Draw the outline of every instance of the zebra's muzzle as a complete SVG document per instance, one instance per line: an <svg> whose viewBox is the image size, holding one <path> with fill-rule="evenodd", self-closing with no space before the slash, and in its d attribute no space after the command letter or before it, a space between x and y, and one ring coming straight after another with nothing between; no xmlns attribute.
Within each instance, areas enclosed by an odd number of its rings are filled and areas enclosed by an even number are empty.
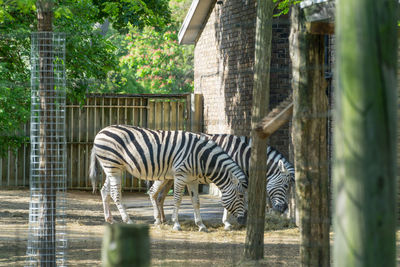
<svg viewBox="0 0 400 267"><path fill-rule="evenodd" d="M277 212L278 214L282 214L288 209L288 205L285 203L281 204L277 204L273 206L273 211Z"/></svg>
<svg viewBox="0 0 400 267"><path fill-rule="evenodd" d="M237 218L237 222L241 225L246 225L247 219L247 212L246 210L243 216L238 216Z"/></svg>

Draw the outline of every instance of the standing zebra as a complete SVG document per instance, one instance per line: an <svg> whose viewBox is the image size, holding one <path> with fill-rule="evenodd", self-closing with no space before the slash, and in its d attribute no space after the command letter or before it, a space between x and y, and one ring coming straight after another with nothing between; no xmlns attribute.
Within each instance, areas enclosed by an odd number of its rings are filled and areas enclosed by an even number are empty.
<svg viewBox="0 0 400 267"><path fill-rule="evenodd" d="M282 154L272 147L268 146L267 151L267 171L266 175L267 183L267 197L268 203L272 208L272 210L281 214L287 210L288 206L288 194L291 184L294 183L294 169L291 163L284 158ZM240 166L247 176L249 175L250 165L251 141L248 137L223 134L207 135L203 135L216 142L227 154L231 156L236 163ZM163 207L164 200L169 189L174 182L169 180L167 181L156 181L150 189L149 194L153 205L154 211L155 225L166 221ZM230 229L231 226L227 220L228 214L226 209L224 209L223 222L225 226L225 229ZM197 196L197 187L195 187L196 191L191 190L193 195ZM193 185L188 185L192 188L193 188Z"/></svg>
<svg viewBox="0 0 400 267"><path fill-rule="evenodd" d="M113 125L105 128L98 133L95 138L91 156L90 175L94 191L96 187L96 158L106 174L105 182L101 190L105 219L108 223L113 221L109 207L110 195L116 205L124 222L132 223L120 200L121 180L122 171L126 170L137 178L156 181L161 180L174 179L174 211L172 219L174 223L174 229L180 230L178 212L182 198L183 190L186 184L193 185L200 183L215 183L222 192L222 205L235 216L240 224L245 224L247 213L245 209L243 195L247 187L247 177L237 164L214 142L198 135L189 132L177 131L158 131L123 125ZM195 220L201 231L206 229L201 220L198 205L198 200L195 195L192 200L195 211Z"/></svg>

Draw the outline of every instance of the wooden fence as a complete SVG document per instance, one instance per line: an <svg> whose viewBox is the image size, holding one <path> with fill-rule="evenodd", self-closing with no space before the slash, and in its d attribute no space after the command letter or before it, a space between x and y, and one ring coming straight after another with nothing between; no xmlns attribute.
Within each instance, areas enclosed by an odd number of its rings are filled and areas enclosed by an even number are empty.
<svg viewBox="0 0 400 267"><path fill-rule="evenodd" d="M155 129L201 131L201 96L192 94L174 95L129 95L107 94L93 94L88 96L84 104L80 105L76 103L66 103L66 130L67 186L71 189L90 189L91 186L88 175L90 153L95 135L100 130L108 125L119 124L126 124ZM10 187L29 186L30 148L30 144L26 144L16 151L9 151L8 157L0 159L0 187ZM124 190L139 190L143 188L143 184L129 174L124 174L123 185ZM24 128L29 136L29 124Z"/></svg>

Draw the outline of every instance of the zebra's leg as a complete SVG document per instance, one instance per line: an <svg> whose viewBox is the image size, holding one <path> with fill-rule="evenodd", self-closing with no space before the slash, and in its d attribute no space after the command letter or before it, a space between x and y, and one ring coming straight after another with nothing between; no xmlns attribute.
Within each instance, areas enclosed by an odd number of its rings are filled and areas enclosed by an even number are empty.
<svg viewBox="0 0 400 267"><path fill-rule="evenodd" d="M173 230L181 231L181 228L178 217L178 213L181 203L182 199L183 191L186 185L184 181L178 178L177 177L174 181L174 207L172 217L172 222L174 223Z"/></svg>
<svg viewBox="0 0 400 267"><path fill-rule="evenodd" d="M124 207L121 202L121 175L120 172L117 176L117 174L114 174L108 178L110 178L110 189L111 197L116 205L119 211L122 218L123 222L130 224L134 223L133 222L129 217Z"/></svg>
<svg viewBox="0 0 400 267"><path fill-rule="evenodd" d="M198 192L198 184L196 183L188 183L187 185L189 194L191 198L192 204L194 211L195 224L199 227L199 231L207 232L207 229L205 225L203 224L202 219L200 213L200 204Z"/></svg>
<svg viewBox="0 0 400 267"><path fill-rule="evenodd" d="M163 181L155 181L151 187L148 192L153 208L155 222L153 223L156 225L160 225L163 221L160 210L163 208L159 206L160 204L158 200L158 196L160 191L162 191L166 184L168 184L169 180L165 180ZM165 222L165 218L164 216L164 220Z"/></svg>
<svg viewBox="0 0 400 267"><path fill-rule="evenodd" d="M166 222L166 219L164 211L164 202L167 195L174 182L173 180L167 180L167 182L165 186L164 186L156 199L157 203L157 207L158 207L161 220L162 224Z"/></svg>
<svg viewBox="0 0 400 267"><path fill-rule="evenodd" d="M227 209L224 208L223 216L222 221L224 225L224 230L228 230L227 231L231 230L231 226L232 226L228 220L228 216L229 216Z"/></svg>
<svg viewBox="0 0 400 267"><path fill-rule="evenodd" d="M110 209L110 182L108 178L109 177L107 177L103 186L101 190L100 190L102 198L103 206L104 211L105 221L109 223L113 223L113 220L112 215Z"/></svg>

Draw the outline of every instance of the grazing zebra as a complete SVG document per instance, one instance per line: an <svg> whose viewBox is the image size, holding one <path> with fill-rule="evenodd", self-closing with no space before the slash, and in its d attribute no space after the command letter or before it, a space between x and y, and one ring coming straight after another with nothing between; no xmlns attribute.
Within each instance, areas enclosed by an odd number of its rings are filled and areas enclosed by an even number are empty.
<svg viewBox="0 0 400 267"><path fill-rule="evenodd" d="M161 180L174 179L174 211L172 219L174 223L174 229L179 230L178 212L182 198L182 192L186 184L193 185L200 183L215 183L222 192L222 205L235 216L240 224L245 224L247 212L245 208L243 195L247 188L247 177L234 160L214 142L206 138L189 132L177 131L158 131L123 125L115 125L104 128L96 135L91 155L90 174L94 191L96 187L96 158L106 174L105 182L101 190L105 219L108 223L113 221L109 207L110 197L112 198L118 209L124 222L132 223L121 202L120 196L122 171L126 170L137 178L156 181ZM195 195L192 200L195 211L195 220L201 231L206 229L199 214L198 202Z"/></svg>
<svg viewBox="0 0 400 267"><path fill-rule="evenodd" d="M266 175L267 183L267 197L269 206L271 206L273 211L282 214L288 209L288 195L291 184L294 183L294 169L291 163L286 160L281 153L268 145L267 152L267 171ZM204 136L214 141L235 160L248 177L250 168L251 141L248 137L223 134L208 135L204 134ZM155 222L157 224L165 222L165 216L163 208L164 200L169 189L172 185L173 181L158 182L155 182L148 192L153 203ZM228 214L226 209L224 209L223 222L226 229L230 229L231 226L227 220ZM196 195L197 191L192 190L191 194Z"/></svg>

